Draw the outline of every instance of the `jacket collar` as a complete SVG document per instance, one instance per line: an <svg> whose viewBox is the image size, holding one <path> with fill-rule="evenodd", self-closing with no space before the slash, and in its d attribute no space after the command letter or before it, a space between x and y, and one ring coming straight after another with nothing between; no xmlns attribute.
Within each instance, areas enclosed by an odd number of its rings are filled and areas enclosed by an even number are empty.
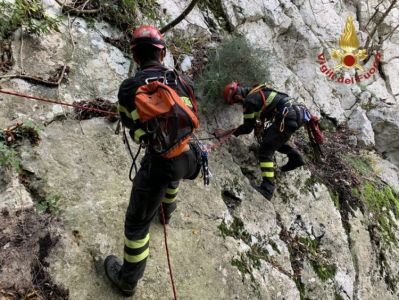
<svg viewBox="0 0 399 300"><path fill-rule="evenodd" d="M143 70L151 68L158 68L162 69L165 68L161 62L157 61L151 61L149 62L148 62L140 66L140 70Z"/></svg>

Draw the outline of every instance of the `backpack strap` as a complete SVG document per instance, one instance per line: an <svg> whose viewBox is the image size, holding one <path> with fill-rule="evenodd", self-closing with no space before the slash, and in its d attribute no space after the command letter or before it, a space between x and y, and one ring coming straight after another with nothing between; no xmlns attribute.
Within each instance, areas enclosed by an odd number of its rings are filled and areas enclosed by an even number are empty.
<svg viewBox="0 0 399 300"><path fill-rule="evenodd" d="M177 83L178 77L179 77L175 71L176 70L169 69L165 71L164 76L164 82L162 82L172 88L177 88Z"/></svg>
<svg viewBox="0 0 399 300"><path fill-rule="evenodd" d="M186 81L183 77L179 76L178 77L178 78L180 82L183 86L188 94L191 101L193 105L194 112L197 116L198 114L198 104L197 99L194 93L192 88L191 87Z"/></svg>
<svg viewBox="0 0 399 300"><path fill-rule="evenodd" d="M197 116L198 114L198 102L193 90L183 77L179 76L176 71L177 70L171 69L166 69L164 72L163 76L154 77L148 78L146 80L146 84L150 82L158 80L172 88L178 88L177 83L178 80L180 82L187 93L193 106L194 112ZM142 71L153 71L162 70L165 68L162 66L153 66L155 67L150 67Z"/></svg>
<svg viewBox="0 0 399 300"><path fill-rule="evenodd" d="M251 89L249 93L247 94L250 95L259 92L260 95L263 103L261 109L257 114L259 118L260 119L261 119L261 115L262 113L266 108L269 103L269 100L270 94L267 100L264 92L263 89L266 88L266 84L264 83L262 84L260 84ZM265 120L261 120L262 122Z"/></svg>

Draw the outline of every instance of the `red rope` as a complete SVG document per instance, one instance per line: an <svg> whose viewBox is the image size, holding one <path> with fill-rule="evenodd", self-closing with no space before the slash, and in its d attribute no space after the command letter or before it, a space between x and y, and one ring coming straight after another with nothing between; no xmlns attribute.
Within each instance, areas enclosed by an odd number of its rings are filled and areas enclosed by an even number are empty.
<svg viewBox="0 0 399 300"><path fill-rule="evenodd" d="M0 87L0 93L16 96L32 100L36 100L49 103L78 108L84 110L89 110L111 115L118 115L118 113L103 110L95 108L86 107L81 105L68 103L40 97L28 95L12 91L2 90ZM169 270L170 277L174 296L174 300L177 300L177 294L173 276L168 246L167 241L167 233L166 228L164 211L163 204L161 204L161 212L163 220L163 225L165 245L166 252ZM217 143L212 144L207 147L207 151L211 151L222 145L234 132L233 131L224 137Z"/></svg>
<svg viewBox="0 0 399 300"><path fill-rule="evenodd" d="M119 114L117 113L95 108L86 107L81 105L76 104L72 104L60 101L34 96L24 94L13 91L9 91L0 89L0 93L12 95L32 100L36 100L49 103L78 108L84 110L89 110L98 112L115 116Z"/></svg>
<svg viewBox="0 0 399 300"><path fill-rule="evenodd" d="M221 146L225 141L231 137L236 130L237 129L234 129L228 134L220 139L217 143L212 143L214 144L207 145L206 149L209 153L210 152Z"/></svg>
<svg viewBox="0 0 399 300"><path fill-rule="evenodd" d="M161 203L161 212L163 223L164 236L166 253L167 257L168 264L172 287L173 288L174 300L177 300L177 294L173 276L170 259L169 251L167 241L167 235L165 217L163 203Z"/></svg>

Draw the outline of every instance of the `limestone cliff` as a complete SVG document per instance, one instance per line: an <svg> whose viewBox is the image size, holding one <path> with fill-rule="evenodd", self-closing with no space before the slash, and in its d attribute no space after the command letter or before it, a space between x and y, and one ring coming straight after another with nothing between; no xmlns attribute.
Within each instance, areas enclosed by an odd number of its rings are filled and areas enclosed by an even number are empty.
<svg viewBox="0 0 399 300"><path fill-rule="evenodd" d="M168 240L178 297L185 299L398 299L399 249L398 243L399 189L398 171L399 163L399 54L398 7L394 7L383 21L375 38L380 41L381 65L369 81L348 85L331 81L320 72L319 54L337 46L348 15L352 14L362 45L367 41L367 33L362 30L378 5L379 12L388 8L390 1L355 1L219 0L201 2L187 17L166 35L170 47L166 63L190 74L200 71L209 58L201 56L200 50L216 49L222 37L239 34L244 36L253 47L261 48L268 55L262 58L267 69L267 80L274 88L304 100L309 107L324 118L326 125L326 158L320 164L314 163L303 132L296 135L294 142L306 155L308 166L277 177L277 191L271 201L267 201L252 187L260 177L256 157L256 144L253 136L234 138L210 154L210 166L213 176L211 185L204 187L201 179L183 182L178 199L178 207L168 228ZM35 286L34 295L46 295L50 299L65 299L69 289L69 299L120 299L106 282L101 260L111 253L123 255L123 223L131 186L128 176L131 160L119 135L114 134L116 124L101 116L79 121L69 108L24 100L19 97L0 94L0 128L6 128L20 121L38 131L40 140L33 143L21 133L14 136L17 142L10 148L3 139L0 152L11 164L0 163L0 250L0 296L18 299L25 291L17 287ZM100 98L115 102L119 84L129 73L130 57L111 42L123 38L123 33L110 24L89 16L68 16L57 1L47 0L42 2L48 15L60 17L59 30L36 36L16 28L11 38L12 66L1 72L0 88L72 103L77 100ZM144 278L140 282L135 299L172 299L172 294L168 272L162 226L154 220L151 230L150 254ZM160 26L177 16L190 1L158 0L139 5L136 24L147 22ZM216 108L202 110L200 136L217 127L230 127L242 122L240 109L216 104ZM58 86L52 87L19 78L10 79L5 76L22 73L48 79L63 65L69 66L64 79ZM285 158L278 155L277 163L282 166ZM389 39L384 39L388 30L393 30ZM200 105L208 106L204 98Z"/></svg>

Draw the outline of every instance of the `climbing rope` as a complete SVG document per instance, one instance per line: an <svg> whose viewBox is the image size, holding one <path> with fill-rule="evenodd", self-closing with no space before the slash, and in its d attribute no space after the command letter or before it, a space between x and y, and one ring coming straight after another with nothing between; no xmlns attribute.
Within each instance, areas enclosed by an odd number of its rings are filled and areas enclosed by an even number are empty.
<svg viewBox="0 0 399 300"><path fill-rule="evenodd" d="M177 294L173 276L172 269L171 265L169 252L167 240L167 232L166 227L165 216L163 204L162 202L160 206L161 207L161 211L163 227L164 235L165 247L168 265L170 278L174 296L174 300L177 300Z"/></svg>
<svg viewBox="0 0 399 300"><path fill-rule="evenodd" d="M4 90L0 88L0 93L16 96L24 98L31 100L36 100L53 104L58 104L63 106L67 106L77 108L84 110L88 110L102 113L114 116L120 115L116 112L112 112L96 108L87 107L77 104L71 104L66 102L53 100L54 99L49 99L41 97L24 94L17 92L8 90Z"/></svg>
<svg viewBox="0 0 399 300"><path fill-rule="evenodd" d="M167 259L169 271L171 282L172 287L174 296L174 300L177 300L177 294L171 266L170 257L167 240L167 234L165 218L163 203L160 204L163 227L165 246L165 248ZM142 144L140 144L139 148L135 155L133 155L126 133L125 128L123 128L124 143L127 145L128 151L133 161L129 172L129 178L133 183L132 172L133 168L135 168L135 172L137 175L137 170L136 161L142 147Z"/></svg>
<svg viewBox="0 0 399 300"><path fill-rule="evenodd" d="M84 110L94 111L114 116L119 114L116 112L112 112L96 108L87 107L77 104L71 104L66 102L35 96L25 94L13 91L8 90L4 90L0 88L0 93L5 94L16 96L31 100L35 100L53 104L77 108ZM170 257L167 240L167 233L165 219L164 208L161 202L161 213L163 221L163 226L165 246L170 278L174 296L174 300L177 300L177 294L171 266ZM204 148L209 152L210 152L218 148L230 138L233 134L235 130L233 130L222 138L215 137L217 136L198 139L199 140L207 140L218 139L218 142L208 145ZM137 174L137 167L135 163L139 152L134 156L131 150L126 133L124 132L124 138L128 148L133 160L132 166L130 170L129 175L130 180L132 180L131 175L133 167L134 167Z"/></svg>
<svg viewBox="0 0 399 300"><path fill-rule="evenodd" d="M36 100L44 102L77 108L84 110L88 110L102 113L114 116L118 115L118 113L95 108L86 107L81 105L67 103L62 101L58 101L41 97L33 96L20 93L14 91L4 90L0 88L0 93L16 96L24 98L31 100ZM161 212L163 220L163 226L165 245L166 252L169 270L174 297L174 300L177 300L177 294L173 276L168 246L167 241L167 235L163 205L161 203ZM130 170L129 175L130 180L132 180L131 175L133 166L137 172L137 168L135 162L138 156L139 152L134 157L131 150L125 131L124 131L124 138L128 148L133 160L132 166Z"/></svg>
<svg viewBox="0 0 399 300"><path fill-rule="evenodd" d="M237 129L234 129L226 135L221 138L217 138L220 140L218 142L211 144L207 145L206 148L207 151L210 152L218 148L224 143L233 135L236 130Z"/></svg>

